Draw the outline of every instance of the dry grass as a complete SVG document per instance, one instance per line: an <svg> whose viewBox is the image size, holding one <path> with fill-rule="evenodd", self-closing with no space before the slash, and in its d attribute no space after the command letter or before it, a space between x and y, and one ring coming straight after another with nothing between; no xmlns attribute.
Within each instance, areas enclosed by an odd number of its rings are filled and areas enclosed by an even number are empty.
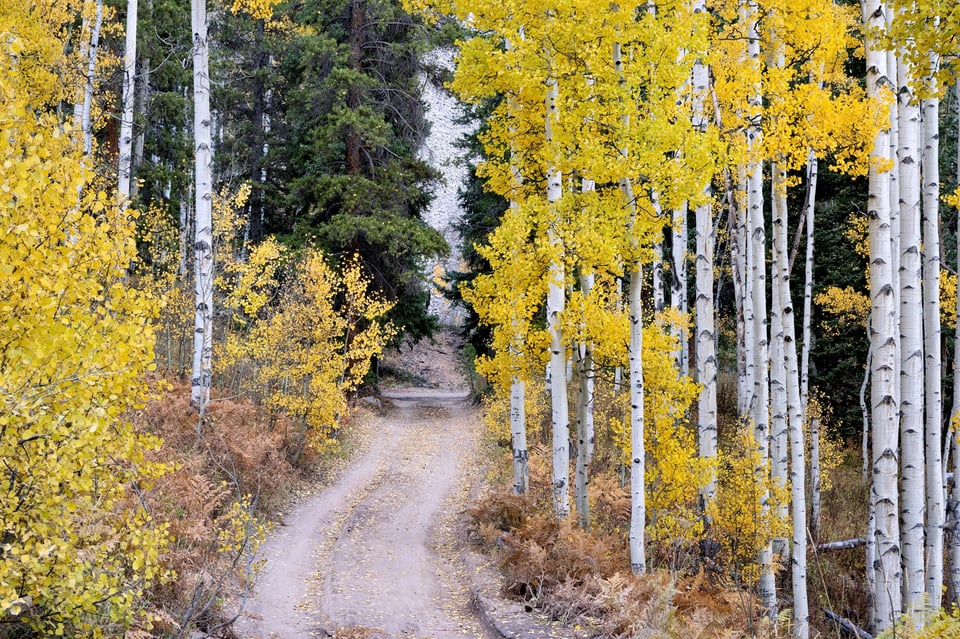
<svg viewBox="0 0 960 639"><path fill-rule="evenodd" d="M301 473L286 460L291 443L283 428L271 422L259 407L246 400L214 399L209 405L202 427L198 429L198 415L189 405L189 386L178 382L133 417L138 428L163 437L163 446L152 457L174 468L140 496L156 522L168 526L173 542L163 559L165 568L177 574L174 580L156 588L151 599L158 618L157 627L171 637L189 636L193 629L212 631L224 626L232 612L220 610L220 602L247 587L254 570L253 553L263 530L256 520L274 515L301 481ZM226 534L236 543L229 546L217 541Z"/></svg>

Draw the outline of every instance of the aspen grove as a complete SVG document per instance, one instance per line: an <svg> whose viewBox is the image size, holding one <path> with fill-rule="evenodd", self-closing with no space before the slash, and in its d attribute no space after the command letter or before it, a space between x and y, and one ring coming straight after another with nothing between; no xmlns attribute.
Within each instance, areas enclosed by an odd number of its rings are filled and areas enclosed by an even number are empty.
<svg viewBox="0 0 960 639"><path fill-rule="evenodd" d="M261 489L291 469L312 473L351 446L345 433L360 396L378 393L378 363L388 349L442 330L426 301L441 288L467 310L465 333L480 354L465 365L479 374L486 423L503 449L506 492L477 498L474 532L499 554L513 595L604 636L810 636L956 637L960 623L960 294L960 5L932 0L666 0L139 0L0 0L0 486L0 637L233 636L224 603L232 586L245 597L256 572L256 548L263 536ZM445 177L421 159L429 125L422 95L428 81L455 94L478 129L462 146L473 173L460 188L465 272L430 276L427 265L452 249L423 214ZM256 416L254 433L231 459L216 408L234 401ZM181 395L186 412L165 443L158 422ZM428 61L434 51L455 51L452 72ZM177 484L200 496L190 508L176 501ZM182 459L167 451L175 444L194 452ZM201 455L216 470L201 478Z"/></svg>

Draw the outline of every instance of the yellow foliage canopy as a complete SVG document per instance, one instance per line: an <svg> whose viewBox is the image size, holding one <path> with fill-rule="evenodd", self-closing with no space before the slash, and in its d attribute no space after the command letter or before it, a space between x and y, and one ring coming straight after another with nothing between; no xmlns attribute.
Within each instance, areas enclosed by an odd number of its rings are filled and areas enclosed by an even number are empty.
<svg viewBox="0 0 960 639"><path fill-rule="evenodd" d="M157 559L166 538L142 511L124 509L130 484L146 482L163 470L144 461L144 453L158 446L157 440L135 433L122 415L147 399L145 375L152 364L154 299L125 285L124 277L135 254L133 224L92 180L75 138L50 106L69 95L71 77L62 37L80 8L79 3L52 1L23 4L4 0L0 5L0 65L5 70L0 85L0 349L0 453L4 490L0 499L0 621L24 620L43 634L93 635L110 625L131 623L145 589L162 577Z"/></svg>

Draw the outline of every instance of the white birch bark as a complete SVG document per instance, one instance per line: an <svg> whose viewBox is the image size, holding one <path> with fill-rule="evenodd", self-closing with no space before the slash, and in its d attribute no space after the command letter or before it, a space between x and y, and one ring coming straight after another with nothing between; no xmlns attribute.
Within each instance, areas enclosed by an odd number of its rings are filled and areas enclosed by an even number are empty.
<svg viewBox="0 0 960 639"><path fill-rule="evenodd" d="M554 253L549 269L549 278L547 302L547 320L550 339L550 385L552 417L553 471L553 498L555 513L558 518L565 519L569 514L569 414L565 373L567 356L560 318L565 306L565 277L561 241L551 224L548 232L550 244ZM548 149L553 141L553 126L558 116L557 102L558 94L558 83L556 78L550 77L547 81L545 136ZM547 199L551 214L555 215L557 204L562 194L562 175L551 159L547 171Z"/></svg>
<svg viewBox="0 0 960 639"><path fill-rule="evenodd" d="M940 608L942 598L943 574L944 480L942 466L942 416L943 412L941 386L942 380L940 307L940 273L939 202L939 99L935 95L922 101L922 120L923 142L922 165L923 201L923 243L924 251L923 274L923 326L925 362L924 366L926 487L925 571L927 604L933 611ZM937 56L931 56L929 82L936 86L934 74L938 65Z"/></svg>
<svg viewBox="0 0 960 639"><path fill-rule="evenodd" d="M784 341L780 287L782 283L779 272L780 262L778 237L780 232L778 225L785 224L784 215L779 209L780 199L775 192L772 197L773 225L773 234L771 272L770 341L770 373L770 408L769 445L770 473L774 486L784 491L787 487L788 424L787 415L787 398ZM773 552L781 557L785 558L788 552L786 538L778 537L773 540ZM788 517L788 503L784 501L777 506L776 516L785 521ZM773 190L777 188L776 176L779 168L774 164L771 169L774 176Z"/></svg>
<svg viewBox="0 0 960 639"><path fill-rule="evenodd" d="M637 222L637 213L632 181L628 176L620 179L620 188L625 203L629 211L631 261L629 272L630 279L627 296L629 328L628 367L631 414L630 421L631 459L630 475L631 487L631 515L628 539L632 572L637 575L646 572L645 534L646 513L645 500L644 386L642 363L642 309L641 305L642 271L640 258L637 254L638 240L635 230ZM621 45L617 42L613 46L613 59L615 71L620 78L624 77ZM622 133L626 137L630 124L630 117L625 113L621 118ZM629 156L629 147L623 146L620 150L624 157Z"/></svg>
<svg viewBox="0 0 960 639"><path fill-rule="evenodd" d="M209 61L207 28L206 0L192 0L194 113L195 161L195 324L191 402L202 414L209 399L212 370L213 291L214 275L212 203L212 154Z"/></svg>
<svg viewBox="0 0 960 639"><path fill-rule="evenodd" d="M123 64L122 111L120 127L118 156L119 164L118 194L121 200L125 202L130 198L130 184L132 176L132 152L135 91L135 75L137 28L137 12L138 4L137 0L127 0L127 7L125 50ZM194 25L194 34L198 33ZM194 57L196 64L196 51Z"/></svg>
<svg viewBox="0 0 960 639"><path fill-rule="evenodd" d="M511 384L510 399L510 413L512 446L513 450L514 494L522 495L527 493L529 485L528 453L526 439L525 406L525 384L521 379L514 377Z"/></svg>
<svg viewBox="0 0 960 639"><path fill-rule="evenodd" d="M872 478L871 500L875 516L875 585L874 630L879 632L891 626L901 611L901 584L898 476L898 403L896 380L899 364L897 357L897 315L891 241L890 171L881 169L889 160L889 132L881 130L877 132L872 150L869 177L868 210L870 241L869 285L871 298L871 328L872 362L871 368ZM869 97L880 98L888 91L887 57L872 33L885 29L884 7L880 0L866 0L862 6L864 25L867 31L866 44L867 88Z"/></svg>
<svg viewBox="0 0 960 639"><path fill-rule="evenodd" d="M695 277L696 292L695 303L695 324L696 340L695 355L696 377L700 387L698 402L698 451L701 458L715 459L717 454L717 375L716 328L714 298L714 255L716 236L709 196L706 201L695 209L695 232L696 254ZM706 132L708 125L705 106L709 81L709 69L701 60L696 60L692 72L694 94L693 99L693 128L702 133ZM716 492L716 473L714 469L700 495L703 509L714 499ZM695 14L705 11L705 0L695 0L693 7ZM710 195L710 188L708 184L706 196Z"/></svg>
<svg viewBox="0 0 960 639"><path fill-rule="evenodd" d="M752 312L754 387L751 409L755 440L762 459L767 460L769 453L768 441L769 435L769 344L767 335L765 242L765 231L763 209L763 185L762 164L759 157L762 140L762 92L759 82L760 54L760 40L758 30L760 15L758 4L753 0L748 0L743 6L748 27L747 58L751 68L757 75L756 85L752 87L748 102L750 110L747 131L748 152L752 156L747 167L747 212L749 228L748 245L748 276L751 284ZM764 614L775 619L777 612L777 602L771 543L767 540L757 560L760 565L759 594ZM761 481L767 471L765 464L756 469L757 480ZM767 495L762 495L760 503L768 503Z"/></svg>
<svg viewBox="0 0 960 639"><path fill-rule="evenodd" d="M656 314L662 313L665 309L666 304L664 271L663 264L664 253L663 252L663 231L661 230L657 239L653 245L653 262L651 266L653 311ZM662 211L655 197L652 202L656 214L659 218L662 214Z"/></svg>
<svg viewBox="0 0 960 639"><path fill-rule="evenodd" d="M899 143L898 151L900 231L900 389L901 547L904 568L903 583L904 610L917 612L924 592L925 584L923 551L924 547L924 494L923 371L924 365L920 241L921 228L919 154L920 111L910 87L914 79L906 61L901 59L898 66L900 90L898 96Z"/></svg>
<svg viewBox="0 0 960 639"><path fill-rule="evenodd" d="M809 526L811 538L816 542L820 537L820 525L822 505L821 481L820 476L821 472L820 451L820 418L813 417L809 420L811 445L810 449L811 501Z"/></svg>
<svg viewBox="0 0 960 639"><path fill-rule="evenodd" d="M672 263L671 294L671 307L680 313L686 315L689 309L686 292L687 274L686 258L688 227L687 215L688 211L686 203L672 211L672 232L671 259ZM680 376L689 376L689 355L688 336L682 326L673 327L678 339L677 349L672 355Z"/></svg>
<svg viewBox="0 0 960 639"><path fill-rule="evenodd" d="M807 408L809 400L809 362L812 343L812 304L814 275L813 271L814 263L814 250L815 210L818 176L818 160L812 149L808 154L806 170L806 178L807 188L804 209L806 235L802 332L802 344L800 370L800 385L804 419L807 420Z"/></svg>
<svg viewBox="0 0 960 639"><path fill-rule="evenodd" d="M93 137L91 110L97 66L97 60L99 45L99 38L102 25L103 9L103 0L97 0L94 24L92 28L87 53L87 70L83 101L80 111L80 125L83 136L83 143L84 155L91 156Z"/></svg>
<svg viewBox="0 0 960 639"><path fill-rule="evenodd" d="M803 429L804 422L795 334L795 323L790 282L790 272L787 231L788 225L786 179L786 170L781 164L775 164L773 168L773 220L775 268L777 283L775 292L779 297L779 303L785 376L787 418L789 433L791 506L793 540L790 552L793 590L794 638L805 639L809 636L809 608L807 594L807 570L806 561L807 549L805 439Z"/></svg>
<svg viewBox="0 0 960 639"><path fill-rule="evenodd" d="M594 401L594 379L592 346L588 340L577 345L578 408L577 431L578 442L576 464L576 479L575 494L579 526L586 529L590 527L589 468L593 453L594 425L593 415ZM580 276L581 291L585 299L589 297L595 279L591 272Z"/></svg>

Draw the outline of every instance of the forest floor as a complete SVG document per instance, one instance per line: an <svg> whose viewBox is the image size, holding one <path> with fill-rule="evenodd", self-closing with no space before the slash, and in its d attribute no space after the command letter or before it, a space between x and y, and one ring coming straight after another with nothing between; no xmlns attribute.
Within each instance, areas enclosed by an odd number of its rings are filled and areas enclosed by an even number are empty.
<svg viewBox="0 0 960 639"><path fill-rule="evenodd" d="M426 341L387 356L383 368L405 373L397 379L381 382L382 405L373 401L351 425L356 441L351 457L334 479L290 510L260 549L265 563L235 629L240 638L285 639L328 637L359 639L406 637L434 638L493 636L472 612L470 581L464 559L462 514L483 478L481 412L472 402L459 369L456 337L444 332L434 344Z"/></svg>

